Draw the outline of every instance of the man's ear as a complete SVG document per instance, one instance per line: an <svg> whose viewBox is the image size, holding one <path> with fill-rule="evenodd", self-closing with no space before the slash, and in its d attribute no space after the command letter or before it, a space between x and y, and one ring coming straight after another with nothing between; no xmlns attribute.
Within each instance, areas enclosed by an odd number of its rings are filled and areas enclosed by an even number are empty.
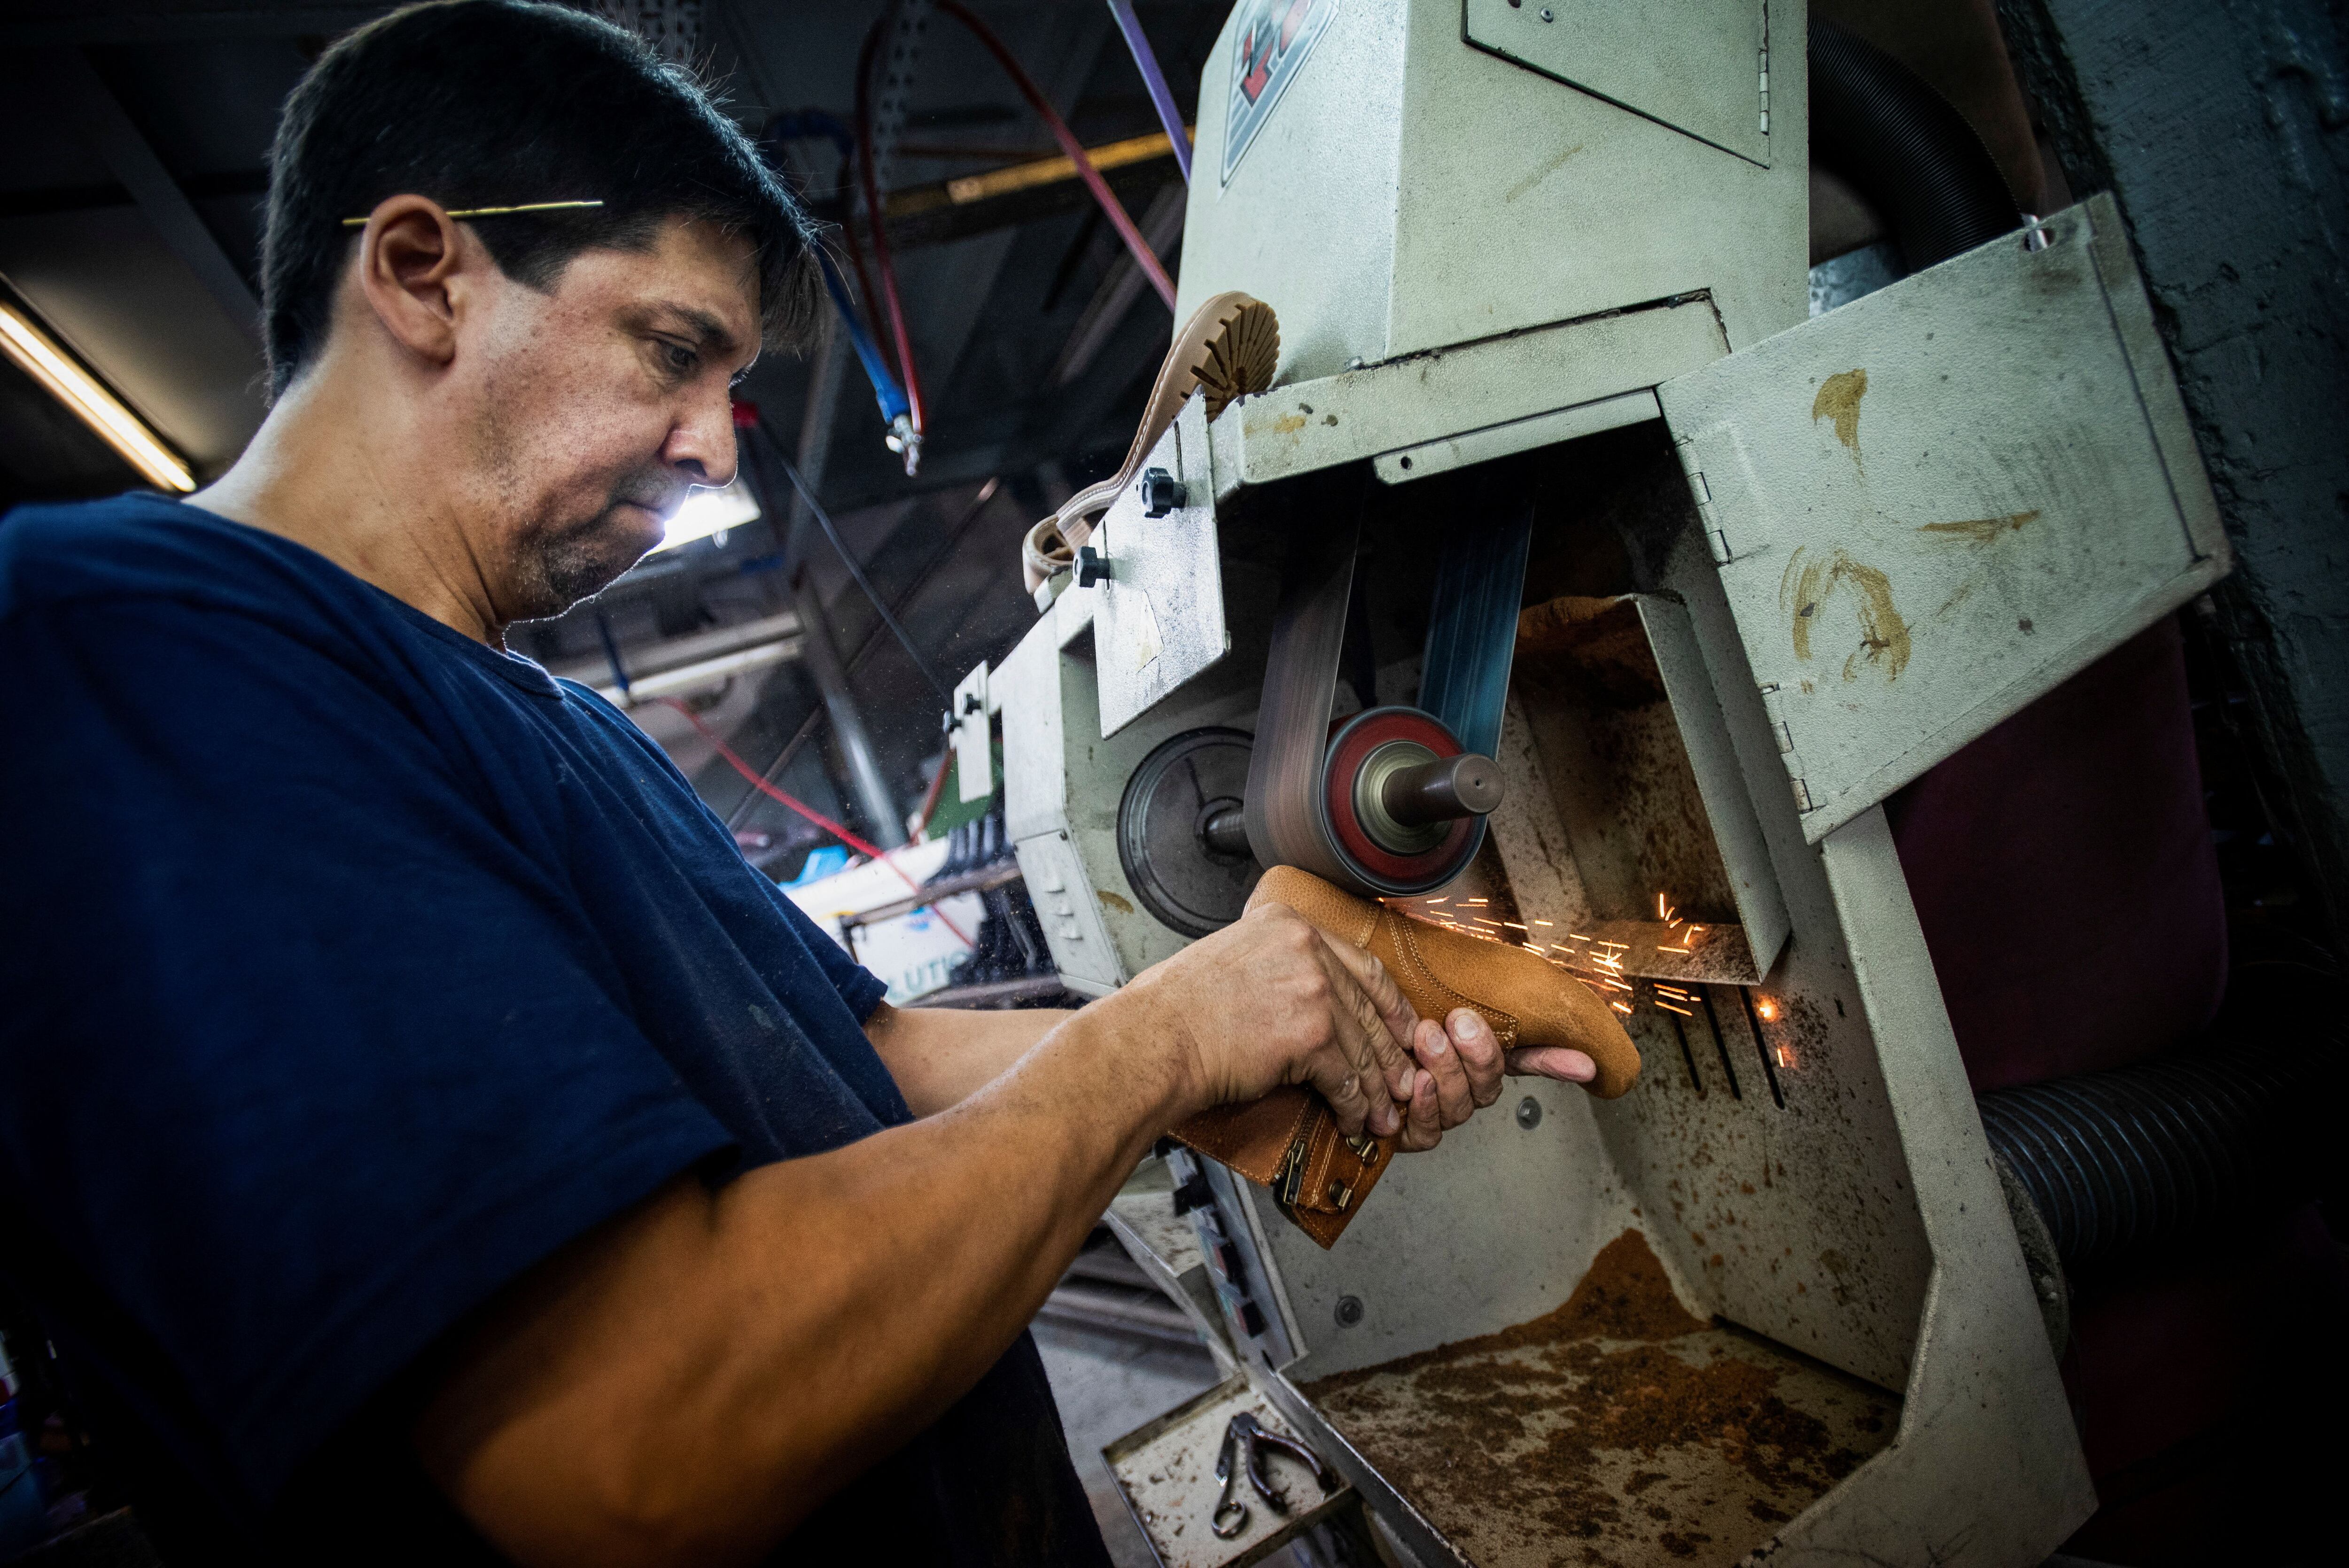
<svg viewBox="0 0 2349 1568"><path fill-rule="evenodd" d="M362 233L358 259L359 294L391 337L429 366L446 366L456 353L458 315L467 294L465 274L489 261L476 239L463 232L440 205L421 195L407 194L387 199L372 211Z"/></svg>

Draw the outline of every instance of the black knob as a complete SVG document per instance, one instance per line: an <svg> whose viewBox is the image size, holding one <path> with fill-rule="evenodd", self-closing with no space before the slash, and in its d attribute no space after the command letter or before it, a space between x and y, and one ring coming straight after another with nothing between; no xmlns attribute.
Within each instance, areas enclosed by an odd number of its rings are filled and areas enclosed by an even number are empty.
<svg viewBox="0 0 2349 1568"><path fill-rule="evenodd" d="M1145 471L1139 484L1146 517L1156 518L1167 515L1183 504L1183 486L1164 469L1153 468Z"/></svg>
<svg viewBox="0 0 2349 1568"><path fill-rule="evenodd" d="M1075 570L1075 578L1079 586L1090 587L1112 576L1111 563L1102 558L1091 545L1079 549Z"/></svg>

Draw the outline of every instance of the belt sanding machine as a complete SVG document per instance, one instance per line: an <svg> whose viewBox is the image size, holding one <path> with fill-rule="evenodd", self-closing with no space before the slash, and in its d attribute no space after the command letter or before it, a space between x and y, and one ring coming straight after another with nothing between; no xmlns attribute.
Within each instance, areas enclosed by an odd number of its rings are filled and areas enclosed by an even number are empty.
<svg viewBox="0 0 2349 1568"><path fill-rule="evenodd" d="M1430 1154L1405 1159L1330 1250L1285 1222L1267 1192L1186 1153L1169 1157L1177 1191L1122 1198L1120 1229L1227 1360L1233 1380L1111 1450L1138 1515L1167 1562L1249 1562L1336 1501L1275 1458L1288 1501L1226 1538L1213 1461L1237 1412L1309 1444L1374 1515L1381 1554L1421 1563L2036 1564L2095 1507L2055 1362L2062 1276L2002 1190L1879 803L1902 784L2211 584L2229 564L2219 520L2116 208L2098 198L1814 318L1807 316L1805 15L1791 0L1687 0L1665 10L1553 0L1283 0L1238 7L1206 65L1181 273L1184 306L1237 289L1275 308L1281 339L1272 386L1220 409L1186 403L1002 666L974 669L957 696L966 788L985 791L989 713L1001 715L1006 820L1065 985L1098 995L1236 916L1264 864L1296 863L1356 892L1539 950L1612 1002L1642 1054L1640 1083L1619 1101L1528 1078Z"/></svg>

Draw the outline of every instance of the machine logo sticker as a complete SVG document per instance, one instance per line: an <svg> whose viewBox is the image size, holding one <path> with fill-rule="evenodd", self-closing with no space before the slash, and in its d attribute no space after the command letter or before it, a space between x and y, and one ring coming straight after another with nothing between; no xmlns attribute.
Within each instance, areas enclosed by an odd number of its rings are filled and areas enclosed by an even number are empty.
<svg viewBox="0 0 2349 1568"><path fill-rule="evenodd" d="M1235 169L1299 72L1338 6L1339 0L1255 0L1234 48L1231 90L1227 108L1221 181L1227 184Z"/></svg>

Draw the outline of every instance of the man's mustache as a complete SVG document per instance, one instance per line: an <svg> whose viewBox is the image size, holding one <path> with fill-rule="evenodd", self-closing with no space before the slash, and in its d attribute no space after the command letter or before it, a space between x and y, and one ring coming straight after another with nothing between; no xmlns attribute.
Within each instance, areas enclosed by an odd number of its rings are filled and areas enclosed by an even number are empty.
<svg viewBox="0 0 2349 1568"><path fill-rule="evenodd" d="M613 509L625 504L645 508L667 519L672 516L688 498L693 487L666 476L644 476L623 483L613 490L611 503Z"/></svg>

